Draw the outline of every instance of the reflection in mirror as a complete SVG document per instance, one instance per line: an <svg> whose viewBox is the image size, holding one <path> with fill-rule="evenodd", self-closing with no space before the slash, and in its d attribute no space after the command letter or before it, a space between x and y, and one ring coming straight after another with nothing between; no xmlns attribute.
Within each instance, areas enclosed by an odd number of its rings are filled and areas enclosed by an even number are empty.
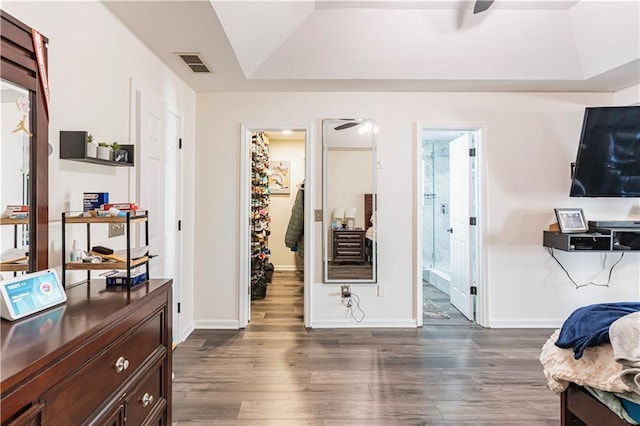
<svg viewBox="0 0 640 426"><path fill-rule="evenodd" d="M377 127L372 119L324 119L323 124L323 212L324 282L356 282L371 283L377 280L376 222L375 218L376 182L376 152L375 135Z"/></svg>
<svg viewBox="0 0 640 426"><path fill-rule="evenodd" d="M0 229L1 243L0 250L3 272L27 271L28 267L27 253L29 242L29 220L27 211L29 196L29 145L31 137L29 91L6 81L0 79L0 110L2 126L0 168L0 173L2 180L0 191Z"/></svg>

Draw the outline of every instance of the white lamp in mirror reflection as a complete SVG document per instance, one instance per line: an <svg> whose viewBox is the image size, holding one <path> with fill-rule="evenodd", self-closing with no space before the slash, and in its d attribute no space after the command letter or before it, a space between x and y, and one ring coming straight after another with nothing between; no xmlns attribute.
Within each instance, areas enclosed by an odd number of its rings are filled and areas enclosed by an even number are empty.
<svg viewBox="0 0 640 426"><path fill-rule="evenodd" d="M347 228L348 230L352 230L354 229L356 214L357 216L357 208L351 207L350 207L346 209L345 213L345 217L347 220Z"/></svg>
<svg viewBox="0 0 640 426"><path fill-rule="evenodd" d="M333 209L333 229L342 229L343 227L343 222L345 215L345 209L340 207Z"/></svg>

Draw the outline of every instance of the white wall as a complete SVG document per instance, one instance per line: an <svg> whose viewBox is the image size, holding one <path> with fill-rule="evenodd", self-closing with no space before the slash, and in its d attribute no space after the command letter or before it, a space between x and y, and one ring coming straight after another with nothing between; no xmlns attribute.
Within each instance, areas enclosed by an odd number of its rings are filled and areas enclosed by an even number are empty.
<svg viewBox="0 0 640 426"><path fill-rule="evenodd" d="M640 85L635 85L628 88L619 91L614 93L614 105L622 105L620 106L629 105L640 105Z"/></svg>
<svg viewBox="0 0 640 426"><path fill-rule="evenodd" d="M196 163L196 192L212 194L199 197L196 203L196 219L199 227L195 242L196 322L211 324L237 321L238 228L239 123L259 123L266 128L289 123L309 123L315 126L317 144L314 148L315 176L307 177L307 183L316 186L314 208L320 208L321 119L329 117L371 117L379 124L378 151L384 159L384 168L378 171L379 283L387 288L386 297L377 297L376 285L364 284L355 286L366 316L363 326L382 325L395 326L415 324L413 309L414 265L412 246L417 243L413 225L414 191L418 180L415 169L413 125L486 126L481 170L484 195L480 223L484 230L485 293L490 308L486 326L533 326L559 323L576 307L592 302L639 299L638 253L628 253L614 271L611 287L575 289L542 246L542 232L554 220L553 207L581 206L589 219L626 219L639 214L637 199L572 199L568 198L570 162L574 160L585 106L608 105L614 100L611 94L573 93L220 93L197 95L197 129L199 136ZM320 263L317 259L312 290L312 326L345 325L344 308L340 304L337 285L322 284ZM562 255L562 261L580 280L598 273L600 255L591 253ZM313 244L319 255L321 226L316 224ZM211 182L224 182L211 191ZM216 161L216 167L211 167L211 159L225 159Z"/></svg>
<svg viewBox="0 0 640 426"><path fill-rule="evenodd" d="M184 255L187 260L182 266L182 285L183 330L173 332L177 339L193 324L191 317L193 293L192 283L193 235L194 230L193 215L193 163L195 131L195 93L171 71L101 3L96 1L76 2L26 2L2 1L2 9L49 37L49 79L51 91L51 107L49 133L49 140L54 152L49 158L49 191L50 249L49 264L59 268L62 262L61 243L61 212L71 210L82 210L82 192L97 191L109 192L112 201L137 201L135 190L136 169L87 164L59 159L59 130L87 130L99 140L136 144L136 130L131 88L134 87L147 95L161 99L164 107L182 117L183 154L184 188L182 192ZM70 229L69 239L84 239L84 229ZM103 245L120 244L112 240L107 240ZM98 238L92 234L92 243Z"/></svg>
<svg viewBox="0 0 640 426"><path fill-rule="evenodd" d="M287 227L291 216L291 212L298 190L298 185L304 180L305 166L305 149L304 140L279 140L272 138L270 142L270 162L279 161L290 161L290 194L272 194L269 211L271 219L271 234L269 238L269 248L272 254L270 260L274 265L276 270L302 270L302 263L295 252L285 246L284 241Z"/></svg>

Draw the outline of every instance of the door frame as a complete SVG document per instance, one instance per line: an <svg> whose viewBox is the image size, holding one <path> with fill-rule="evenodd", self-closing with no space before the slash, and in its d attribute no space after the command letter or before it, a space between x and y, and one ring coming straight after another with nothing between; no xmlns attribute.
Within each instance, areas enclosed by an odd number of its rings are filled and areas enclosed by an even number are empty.
<svg viewBox="0 0 640 426"><path fill-rule="evenodd" d="M484 237L486 230L486 187L485 176L486 164L484 151L487 128L485 123L473 124L414 123L413 127L414 145L414 213L413 218L414 222L415 236L413 243L414 263L414 312L416 312L416 322L418 326L423 326L423 302L422 279L423 256L422 243L423 236L422 219L423 180L422 171L422 159L423 155L422 138L424 130L460 130L477 132L478 137L475 141L476 156L475 171L475 199L477 223L476 228L476 285L477 289L476 302L476 322L483 327L489 327L489 289L486 283L486 265L487 259L485 254Z"/></svg>
<svg viewBox="0 0 640 426"><path fill-rule="evenodd" d="M305 179L304 214L304 285L304 307L303 311L305 327L312 327L312 297L311 284L313 275L313 259L315 259L315 245L313 201L315 197L314 172L315 157L314 142L315 137L313 124L295 125L251 125L240 122L239 129L240 150L239 163L240 181L239 192L239 262L238 279L238 320L239 328L245 328L249 322L251 309L250 278L250 267L251 267L249 222L251 209L251 173L251 133L258 131L280 131L286 129L305 132Z"/></svg>

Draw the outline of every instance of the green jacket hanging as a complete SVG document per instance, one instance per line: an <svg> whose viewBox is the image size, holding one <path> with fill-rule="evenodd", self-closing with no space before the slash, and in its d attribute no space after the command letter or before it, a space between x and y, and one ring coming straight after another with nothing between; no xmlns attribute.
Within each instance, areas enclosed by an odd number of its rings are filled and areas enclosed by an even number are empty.
<svg viewBox="0 0 640 426"><path fill-rule="evenodd" d="M304 257L304 182L298 190L292 209L290 220L285 235L285 245L293 251L296 251L300 257Z"/></svg>

